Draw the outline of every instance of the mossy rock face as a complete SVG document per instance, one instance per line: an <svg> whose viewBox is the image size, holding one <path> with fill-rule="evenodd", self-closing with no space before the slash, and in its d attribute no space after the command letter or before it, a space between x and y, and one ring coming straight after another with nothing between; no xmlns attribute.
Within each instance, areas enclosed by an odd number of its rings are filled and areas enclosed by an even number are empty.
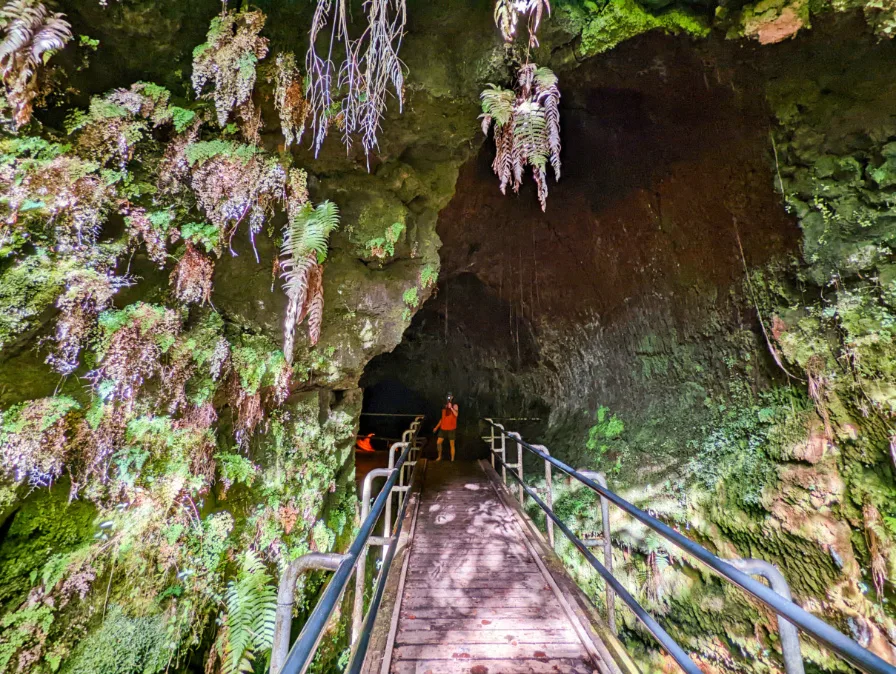
<svg viewBox="0 0 896 674"><path fill-rule="evenodd" d="M54 305L64 285L65 269L61 268L58 261L46 254L39 254L11 263L0 275L0 351L5 359L17 351L16 346L27 342L50 316L54 313Z"/></svg>
<svg viewBox="0 0 896 674"><path fill-rule="evenodd" d="M849 61L836 77L826 75L814 80L799 76L785 77L768 84L767 96L780 124L775 131L779 178L789 207L799 219L804 233L803 252L817 282L823 282L832 273L848 276L867 271L887 262L885 250L893 246L896 229L891 206L893 195L892 157L896 140L896 124L884 111L896 103L896 87L885 77L879 78L875 60L893 58L892 44L868 52L867 59Z"/></svg>

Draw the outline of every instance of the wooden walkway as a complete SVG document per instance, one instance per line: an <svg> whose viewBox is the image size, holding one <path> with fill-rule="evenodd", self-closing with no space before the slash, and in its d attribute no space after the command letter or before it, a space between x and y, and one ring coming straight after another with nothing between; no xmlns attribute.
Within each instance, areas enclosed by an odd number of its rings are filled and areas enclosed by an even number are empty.
<svg viewBox="0 0 896 674"><path fill-rule="evenodd" d="M506 507L477 462L428 463L414 531L398 599L400 607L389 668L393 674L591 674L599 670L561 604L561 600L543 565L537 561L513 513Z"/></svg>

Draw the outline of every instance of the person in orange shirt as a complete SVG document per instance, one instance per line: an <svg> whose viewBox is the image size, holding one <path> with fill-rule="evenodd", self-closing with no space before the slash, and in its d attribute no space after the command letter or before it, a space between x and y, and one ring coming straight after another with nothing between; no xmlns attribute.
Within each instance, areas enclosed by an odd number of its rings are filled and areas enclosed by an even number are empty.
<svg viewBox="0 0 896 674"><path fill-rule="evenodd" d="M437 441L437 448L438 452L437 461L441 461L443 440L447 438L450 445L450 454L452 463L455 459L455 446L457 422L459 410L458 406L454 401L452 393L448 393L446 405L441 412L441 419L432 432L438 432Z"/></svg>

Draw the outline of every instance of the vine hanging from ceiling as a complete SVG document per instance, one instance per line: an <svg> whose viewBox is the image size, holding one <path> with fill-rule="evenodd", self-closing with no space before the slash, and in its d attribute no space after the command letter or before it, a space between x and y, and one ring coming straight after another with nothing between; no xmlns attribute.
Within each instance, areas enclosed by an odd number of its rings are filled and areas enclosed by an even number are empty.
<svg viewBox="0 0 896 674"><path fill-rule="evenodd" d="M360 137L369 166L369 155L378 145L377 135L386 109L390 83L401 110L403 106L405 67L398 54L403 36L407 16L405 0L370 0L364 4L368 25L360 37L353 39L349 33L347 0L318 0L312 21L309 46L305 61L308 84L305 96L309 104L314 150L318 153L332 125L336 125L341 132L344 144L350 148L356 136ZM330 38L323 51L319 51L320 36L329 25ZM342 61L337 68L334 53L341 53Z"/></svg>

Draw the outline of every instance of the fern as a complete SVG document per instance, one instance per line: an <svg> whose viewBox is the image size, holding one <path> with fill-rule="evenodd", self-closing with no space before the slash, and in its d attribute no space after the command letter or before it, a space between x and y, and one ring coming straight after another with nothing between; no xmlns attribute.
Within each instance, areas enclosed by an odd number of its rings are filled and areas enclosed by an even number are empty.
<svg viewBox="0 0 896 674"><path fill-rule="evenodd" d="M274 634L277 592L265 567L254 551L250 550L245 553L236 579L229 583L224 598L227 610L225 622L226 636L223 646L223 669L226 674L253 671L253 662L257 653L271 648Z"/></svg>
<svg viewBox="0 0 896 674"><path fill-rule="evenodd" d="M285 147L289 148L292 144L300 141L305 130L307 117L311 109L303 94L303 81L301 75L295 63L295 56L290 53L282 53L277 56L273 78L275 86L275 103L280 116L281 128L285 138Z"/></svg>
<svg viewBox="0 0 896 674"><path fill-rule="evenodd" d="M307 202L293 212L284 233L281 266L284 289L289 299L284 329L284 351L287 361L291 363L294 346L294 332L296 327L309 315L309 334L312 344L316 344L319 339L323 306L322 277L323 271L321 265L326 258L329 236L339 226L339 208L332 202L324 201L315 208Z"/></svg>
<svg viewBox="0 0 896 674"><path fill-rule="evenodd" d="M197 95L201 95L208 81L214 83L213 97L219 125L225 127L232 109L239 107L244 121L250 119L253 114L251 98L256 79L256 64L268 54L268 39L259 36L266 19L261 11L242 11L238 13L226 10L212 20L207 36L207 42L197 47L193 53L193 67L192 84Z"/></svg>
<svg viewBox="0 0 896 674"><path fill-rule="evenodd" d="M557 180L560 176L560 149L559 91L556 77L551 70L528 64L519 69L517 90L511 91L491 85L481 94L482 108L482 129L486 136L493 125L496 148L493 170L500 180L500 190L505 194L508 183L512 185L514 192L518 192L527 166L531 167L542 209L545 210L548 192L546 167L549 161Z"/></svg>
<svg viewBox="0 0 896 674"><path fill-rule="evenodd" d="M50 13L39 0L10 0L0 12L0 20L5 22L5 37L0 46L0 72L6 91L7 99L14 109L14 122L17 128L27 123L31 117L34 99L39 95L38 72L54 53L64 48L72 37L70 25L61 13Z"/></svg>
<svg viewBox="0 0 896 674"><path fill-rule="evenodd" d="M494 15L495 22L498 27L505 42L512 42L516 35L517 26L520 15L528 16L529 45L534 48L538 46L537 31L545 12L549 15L551 11L549 0L496 0Z"/></svg>

